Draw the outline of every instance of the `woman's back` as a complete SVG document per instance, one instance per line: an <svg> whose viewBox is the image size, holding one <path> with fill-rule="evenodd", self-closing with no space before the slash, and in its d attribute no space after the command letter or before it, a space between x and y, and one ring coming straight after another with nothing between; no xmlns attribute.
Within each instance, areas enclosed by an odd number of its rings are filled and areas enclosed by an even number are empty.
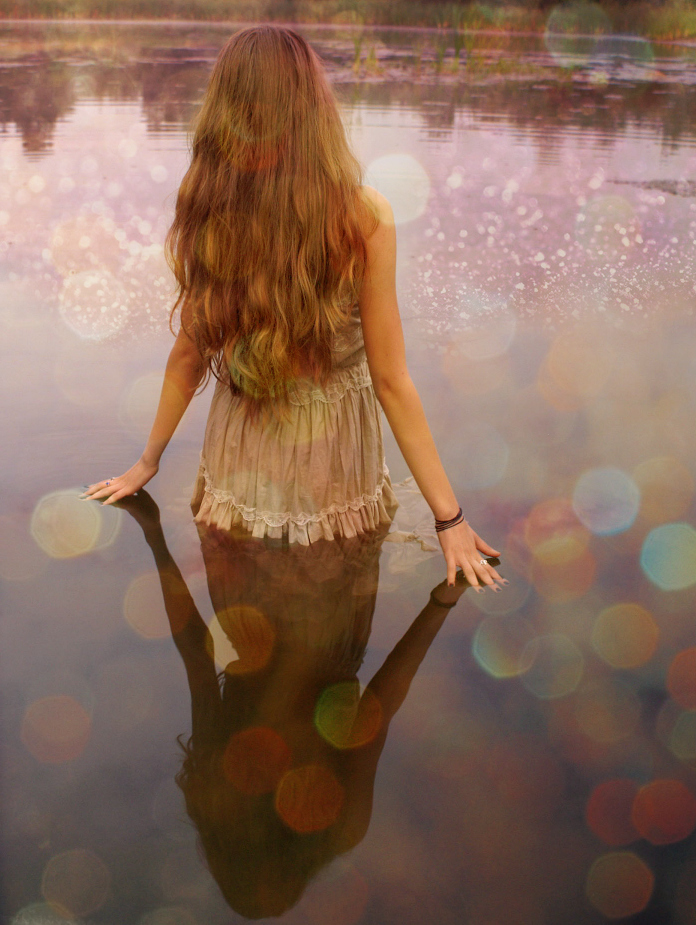
<svg viewBox="0 0 696 925"><path fill-rule="evenodd" d="M197 523L225 530L243 530L258 538L266 536L308 545L320 539L348 538L375 530L392 521L397 505L384 455L381 411L373 389L365 349L359 302L355 300L342 328L334 334L331 345L331 372L323 384L308 376L295 379L288 391L288 416L282 419L246 415L242 398L234 394L224 380L217 382L208 419L199 472L191 504Z"/></svg>

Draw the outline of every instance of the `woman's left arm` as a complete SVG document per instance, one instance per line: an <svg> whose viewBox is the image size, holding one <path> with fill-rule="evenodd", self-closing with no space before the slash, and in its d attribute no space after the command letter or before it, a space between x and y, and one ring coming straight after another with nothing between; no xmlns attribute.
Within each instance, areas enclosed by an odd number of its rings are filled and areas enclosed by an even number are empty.
<svg viewBox="0 0 696 925"><path fill-rule="evenodd" d="M146 484L158 472L160 459L205 373L205 365L195 344L182 328L179 333L168 358L163 385L155 418L144 452L135 465L122 475L90 485L82 497L86 499L107 499L103 503L110 504L136 492Z"/></svg>

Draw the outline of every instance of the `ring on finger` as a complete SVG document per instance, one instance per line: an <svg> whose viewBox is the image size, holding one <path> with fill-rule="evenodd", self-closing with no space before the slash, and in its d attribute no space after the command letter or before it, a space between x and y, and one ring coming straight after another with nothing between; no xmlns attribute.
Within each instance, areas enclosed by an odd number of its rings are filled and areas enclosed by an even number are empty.
<svg viewBox="0 0 696 925"><path fill-rule="evenodd" d="M482 557L479 561L481 565L487 565L487 560L483 558Z"/></svg>

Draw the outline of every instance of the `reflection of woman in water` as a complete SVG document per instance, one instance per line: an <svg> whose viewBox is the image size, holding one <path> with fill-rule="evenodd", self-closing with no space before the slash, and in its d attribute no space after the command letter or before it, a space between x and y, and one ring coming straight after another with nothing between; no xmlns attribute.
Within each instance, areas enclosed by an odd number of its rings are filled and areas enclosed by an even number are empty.
<svg viewBox="0 0 696 925"><path fill-rule="evenodd" d="M239 656L219 676L215 667L212 639L165 544L155 502L143 490L124 504L142 527L156 561L174 640L185 664L192 702L192 733L177 781L184 792L187 810L196 827L207 863L229 905L247 918L278 916L295 904L314 875L330 861L357 845L366 834L371 816L375 774L391 720L408 692L410 683L447 613L468 586L461 575L453 588L442 582L362 693L357 678L370 633L378 582L379 558L384 530L346 540L321 541L309 547L248 538L242 530L225 534L202 528L201 537L210 593L217 617Z"/></svg>
<svg viewBox="0 0 696 925"><path fill-rule="evenodd" d="M460 566L470 584L494 586L499 577L487 557L499 554L467 524L438 455L418 394L408 372L395 286L396 239L392 206L378 191L361 184L361 169L348 144L337 104L318 56L295 30L268 24L243 28L228 40L214 67L193 138L191 165L180 187L167 247L179 288L180 330L168 360L160 404L142 457L122 475L90 485L86 496L112 503L140 489L157 473L160 459L195 391L210 373L217 378L192 505L197 522L226 529L239 525L256 537L269 536L304 545L377 531L392 520L397 504L384 459L380 411L382 407L413 477L434 515L451 585Z"/></svg>

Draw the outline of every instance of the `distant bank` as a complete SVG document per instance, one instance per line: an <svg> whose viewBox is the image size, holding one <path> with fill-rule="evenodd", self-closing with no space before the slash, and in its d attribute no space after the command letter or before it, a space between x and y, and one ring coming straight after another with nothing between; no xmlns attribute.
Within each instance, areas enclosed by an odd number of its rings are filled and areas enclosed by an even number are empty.
<svg viewBox="0 0 696 925"><path fill-rule="evenodd" d="M678 40L696 37L696 0L567 0L557 3L547 0L522 0L503 3L497 0L487 2L443 2L439 0L0 0L0 19L186 20L251 22L272 21L317 24L430 27L461 30L495 30L521 32L590 33L628 33L654 39Z"/></svg>

